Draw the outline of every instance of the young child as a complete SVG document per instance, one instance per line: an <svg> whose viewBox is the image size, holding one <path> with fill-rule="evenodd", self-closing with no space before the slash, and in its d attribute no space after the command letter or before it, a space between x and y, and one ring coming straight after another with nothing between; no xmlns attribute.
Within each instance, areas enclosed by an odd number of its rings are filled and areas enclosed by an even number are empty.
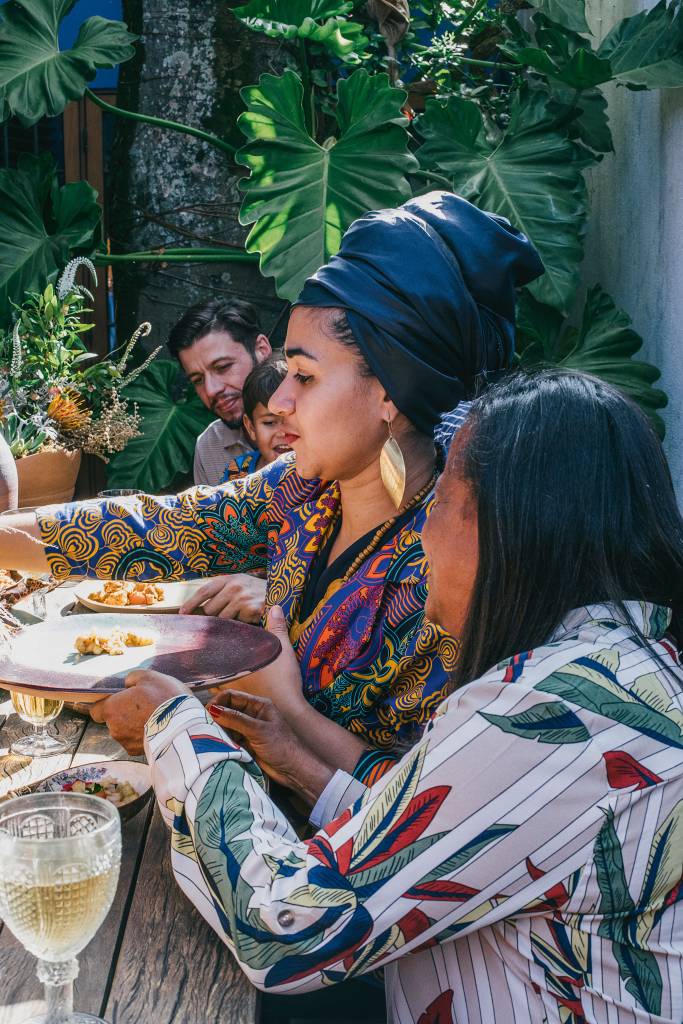
<svg viewBox="0 0 683 1024"><path fill-rule="evenodd" d="M260 469L291 449L284 442L285 433L281 418L268 411L268 402L287 374L286 362L280 354L276 353L256 365L245 380L242 395L244 409L243 426L255 448L230 460L226 467L222 482L241 478Z"/></svg>

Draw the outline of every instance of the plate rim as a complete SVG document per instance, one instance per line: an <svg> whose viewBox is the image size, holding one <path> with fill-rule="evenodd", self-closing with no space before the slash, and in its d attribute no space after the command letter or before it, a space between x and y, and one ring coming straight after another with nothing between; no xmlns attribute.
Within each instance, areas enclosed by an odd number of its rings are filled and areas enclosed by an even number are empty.
<svg viewBox="0 0 683 1024"><path fill-rule="evenodd" d="M145 792L152 787L151 770L148 764L142 761L138 761L129 759L116 757L111 759L94 761L70 766L51 773L36 783L37 786L41 786L53 779L59 776L77 772L81 770L96 768L105 768L111 772L112 766L123 765L134 765L141 770L147 775L148 783L146 787Z"/></svg>
<svg viewBox="0 0 683 1024"><path fill-rule="evenodd" d="M146 788L123 804L114 804L110 801L120 814L125 815L137 805L139 811L151 798L154 790L150 766L146 762L122 758L113 758L108 760L88 762L78 765L74 765L54 772L40 780L31 787L31 792L51 792L55 793L64 792L60 790L41 790L43 786L51 780L61 775L65 775L83 769L98 767L107 768L111 770L111 766L120 764L135 765L146 774Z"/></svg>
<svg viewBox="0 0 683 1024"><path fill-rule="evenodd" d="M148 614L152 613L161 614L172 612L177 612L182 605L183 601L166 601L147 606L114 606L93 600L82 592L87 586L100 585L110 580L102 580L96 577L87 577L75 585L72 592L76 600L85 607L97 613L136 614ZM207 582L209 578L197 580L176 580L144 581L158 583L163 586L167 586L171 584L190 584Z"/></svg>

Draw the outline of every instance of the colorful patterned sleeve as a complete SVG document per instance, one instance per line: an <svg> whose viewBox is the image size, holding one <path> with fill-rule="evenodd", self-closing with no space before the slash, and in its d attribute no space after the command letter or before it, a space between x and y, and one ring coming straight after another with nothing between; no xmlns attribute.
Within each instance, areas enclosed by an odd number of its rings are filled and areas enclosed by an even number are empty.
<svg viewBox="0 0 683 1024"><path fill-rule="evenodd" d="M507 685L500 670L452 695L441 707L419 744L357 802L308 841L300 841L260 785L248 756L211 722L195 698L181 698L159 709L148 723L146 747L158 800L172 824L172 866L180 885L234 953L252 982L264 991L292 994L307 991L376 969L405 954L546 905L550 898L558 909L568 903L609 810L610 801L601 745L591 737L596 717L584 709L570 709L530 680Z"/></svg>
<svg viewBox="0 0 683 1024"><path fill-rule="evenodd" d="M353 778L364 785L369 786L373 785L381 779L400 759L398 755L389 753L379 750L368 748L360 757L353 770Z"/></svg>
<svg viewBox="0 0 683 1024"><path fill-rule="evenodd" d="M422 600L422 604L412 616L401 617L407 587L397 588L383 612L381 630L377 631L373 659L360 670L341 669L328 686L307 696L314 708L372 744L373 750L361 756L353 775L366 785L374 785L396 762L402 753L416 742L435 711L449 692L450 673L457 660L458 643L441 629L424 619L423 610L426 588L410 594L410 601Z"/></svg>
<svg viewBox="0 0 683 1024"><path fill-rule="evenodd" d="M250 477L214 488L199 486L176 496L141 495L137 497L72 503L38 509L37 518L51 572L60 580L72 575L84 575L120 579L178 579L233 572L251 572L266 568L269 530L278 525L278 512L271 502L275 488L294 472L293 460L280 459Z"/></svg>

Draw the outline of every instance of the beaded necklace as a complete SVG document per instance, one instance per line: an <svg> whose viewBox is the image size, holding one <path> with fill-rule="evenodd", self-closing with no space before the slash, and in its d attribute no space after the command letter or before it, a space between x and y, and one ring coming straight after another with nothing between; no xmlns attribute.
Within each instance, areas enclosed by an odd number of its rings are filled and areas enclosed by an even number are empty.
<svg viewBox="0 0 683 1024"><path fill-rule="evenodd" d="M427 496L434 486L437 477L435 473L426 485L402 508L397 510L396 514L380 526L369 543L355 558L341 579L341 584L347 583L363 563L379 546L381 541L395 523L399 515L404 513L414 506L418 505ZM341 515L341 506L340 504L338 515Z"/></svg>

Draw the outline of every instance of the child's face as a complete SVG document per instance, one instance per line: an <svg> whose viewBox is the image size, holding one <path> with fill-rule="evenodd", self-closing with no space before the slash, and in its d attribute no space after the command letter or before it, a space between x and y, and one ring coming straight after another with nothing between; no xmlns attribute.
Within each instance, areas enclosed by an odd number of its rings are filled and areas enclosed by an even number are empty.
<svg viewBox="0 0 683 1024"><path fill-rule="evenodd" d="M258 403L255 407L251 418L244 414L244 427L247 433L259 451L264 463L270 463L284 453L292 450L284 441L286 431L283 425L283 418L272 413L263 404Z"/></svg>

